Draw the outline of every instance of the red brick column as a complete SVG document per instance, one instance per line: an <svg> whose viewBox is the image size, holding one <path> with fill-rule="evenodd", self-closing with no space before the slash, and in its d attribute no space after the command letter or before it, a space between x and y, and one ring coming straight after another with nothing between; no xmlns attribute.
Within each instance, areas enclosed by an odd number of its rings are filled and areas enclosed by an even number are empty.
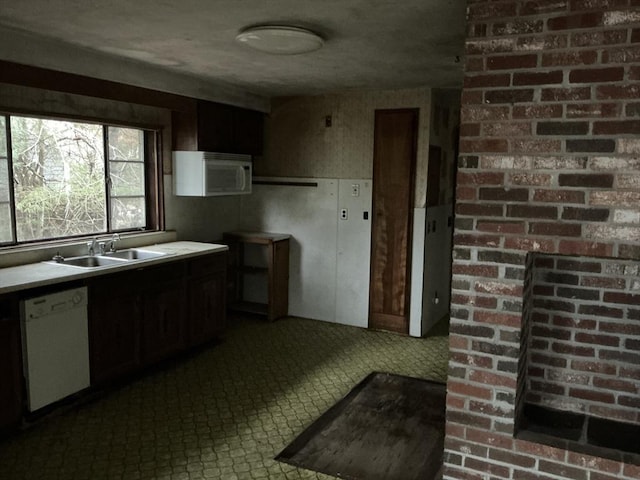
<svg viewBox="0 0 640 480"><path fill-rule="evenodd" d="M445 466L445 478L466 480L495 479L550 479L604 480L640 478L640 467L513 439L517 395L522 386L522 319L525 264L529 251L640 260L640 0L543 0L531 1L469 0L465 80L462 98L460 156L457 182L453 272Z"/></svg>

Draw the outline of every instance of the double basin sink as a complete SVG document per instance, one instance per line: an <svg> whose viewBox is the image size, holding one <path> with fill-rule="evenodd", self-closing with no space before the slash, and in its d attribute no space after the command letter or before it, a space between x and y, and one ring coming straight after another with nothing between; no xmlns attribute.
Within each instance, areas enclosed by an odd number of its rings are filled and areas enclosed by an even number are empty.
<svg viewBox="0 0 640 480"><path fill-rule="evenodd" d="M129 262L156 258L168 255L167 253L153 251L137 248L132 248L95 255L88 255L65 258L43 262L50 264L80 268L94 268L121 265Z"/></svg>

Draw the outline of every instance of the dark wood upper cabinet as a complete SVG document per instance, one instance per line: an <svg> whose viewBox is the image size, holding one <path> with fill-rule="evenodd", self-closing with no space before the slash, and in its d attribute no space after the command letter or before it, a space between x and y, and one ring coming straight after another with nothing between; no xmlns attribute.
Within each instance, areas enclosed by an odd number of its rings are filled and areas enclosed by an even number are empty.
<svg viewBox="0 0 640 480"><path fill-rule="evenodd" d="M248 153L236 151L235 143L235 112L237 108L232 106L210 102L198 102L197 113L198 149L205 151L235 153Z"/></svg>
<svg viewBox="0 0 640 480"><path fill-rule="evenodd" d="M174 112L172 117L173 123L173 150L193 150L228 153L238 153L262 156L263 144L263 131L264 113L209 101L197 101L193 110L188 112Z"/></svg>

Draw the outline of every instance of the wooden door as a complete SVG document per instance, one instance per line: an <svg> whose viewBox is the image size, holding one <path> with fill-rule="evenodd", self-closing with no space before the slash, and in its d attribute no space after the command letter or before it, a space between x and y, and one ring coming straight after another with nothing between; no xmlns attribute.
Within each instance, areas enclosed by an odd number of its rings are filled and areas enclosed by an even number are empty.
<svg viewBox="0 0 640 480"><path fill-rule="evenodd" d="M412 216L414 176L417 141L418 109L402 109L400 110L376 110L375 115L373 193L372 245L369 311L369 328L388 330L405 334L409 333L409 312Z"/></svg>

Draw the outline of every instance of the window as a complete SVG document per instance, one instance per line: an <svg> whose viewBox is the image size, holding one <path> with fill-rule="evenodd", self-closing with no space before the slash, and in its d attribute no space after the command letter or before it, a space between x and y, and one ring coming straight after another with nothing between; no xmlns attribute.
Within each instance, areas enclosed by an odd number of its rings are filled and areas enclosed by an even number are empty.
<svg viewBox="0 0 640 480"><path fill-rule="evenodd" d="M12 241L11 228L11 210L9 174L8 169L7 144L7 138L6 119L0 116L0 244Z"/></svg>
<svg viewBox="0 0 640 480"><path fill-rule="evenodd" d="M119 230L137 228L145 225L145 174L144 151L144 138L143 131L133 129L110 127L108 129L109 160L108 164L109 176L108 186L110 187L110 216L112 224L112 229Z"/></svg>
<svg viewBox="0 0 640 480"><path fill-rule="evenodd" d="M157 213L150 208L151 199L157 194L148 192L153 189L154 169L148 166L154 163L147 152L149 144L153 145L154 132L139 129L82 122L11 115L0 117L0 244L14 244L105 233L152 229L157 227Z"/></svg>

